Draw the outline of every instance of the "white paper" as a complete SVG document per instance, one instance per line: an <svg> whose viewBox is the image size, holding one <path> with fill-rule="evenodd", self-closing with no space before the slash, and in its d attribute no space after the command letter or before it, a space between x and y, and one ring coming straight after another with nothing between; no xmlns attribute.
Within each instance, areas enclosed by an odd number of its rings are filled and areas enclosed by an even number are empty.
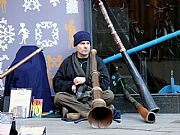
<svg viewBox="0 0 180 135"><path fill-rule="evenodd" d="M46 135L46 130L45 126L40 127L30 126L28 127L22 126L19 131L19 134L17 135Z"/></svg>
<svg viewBox="0 0 180 135"><path fill-rule="evenodd" d="M9 112L12 112L14 115L14 117L19 118L25 118L29 117L31 105L31 97L32 91L30 89L22 88L20 89L15 89L13 90L12 88L10 96L10 101Z"/></svg>

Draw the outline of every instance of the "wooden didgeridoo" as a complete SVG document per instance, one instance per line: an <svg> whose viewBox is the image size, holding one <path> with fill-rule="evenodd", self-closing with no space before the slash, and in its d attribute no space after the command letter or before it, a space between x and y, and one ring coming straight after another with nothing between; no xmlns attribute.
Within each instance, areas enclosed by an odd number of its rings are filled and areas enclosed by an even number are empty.
<svg viewBox="0 0 180 135"><path fill-rule="evenodd" d="M0 74L0 79L4 78L6 76L13 71L26 62L34 56L39 53L43 50L43 47L39 48L29 55L17 63L6 71L4 73Z"/></svg>
<svg viewBox="0 0 180 135"><path fill-rule="evenodd" d="M137 111L138 113L139 111L139 113L146 123L154 123L156 119L156 114L153 112L148 111L146 108L141 105L138 101L134 99L128 91L129 90L124 90L124 94L127 100L134 106Z"/></svg>
<svg viewBox="0 0 180 135"><path fill-rule="evenodd" d="M107 106L106 108L106 103L101 97L102 93L102 89L100 87L99 78L99 74L97 70L97 65L96 54L98 52L94 49L91 50L92 66L92 78L93 96L93 100L91 104L92 109L91 110L89 113L88 117L88 121L90 125L94 128L105 128L109 126L112 122L113 118L113 114L112 110L110 110Z"/></svg>

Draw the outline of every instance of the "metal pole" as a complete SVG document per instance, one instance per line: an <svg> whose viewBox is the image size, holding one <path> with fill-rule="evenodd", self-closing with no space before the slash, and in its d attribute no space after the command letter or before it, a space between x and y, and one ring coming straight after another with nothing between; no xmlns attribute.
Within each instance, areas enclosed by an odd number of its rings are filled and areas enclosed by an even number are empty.
<svg viewBox="0 0 180 135"><path fill-rule="evenodd" d="M172 33L166 35L156 39L143 44L128 50L127 51L128 54L131 54L145 49L155 45L162 42L172 38L176 37L180 35L180 30L179 30L177 31L176 31ZM118 54L116 54L112 56L108 57L104 59L103 60L104 63L108 63L118 59L122 58L122 56L119 52Z"/></svg>
<svg viewBox="0 0 180 135"><path fill-rule="evenodd" d="M92 35L92 11L91 4L91 0L84 0L84 19L85 31L89 32L91 35L91 40L93 36Z"/></svg>

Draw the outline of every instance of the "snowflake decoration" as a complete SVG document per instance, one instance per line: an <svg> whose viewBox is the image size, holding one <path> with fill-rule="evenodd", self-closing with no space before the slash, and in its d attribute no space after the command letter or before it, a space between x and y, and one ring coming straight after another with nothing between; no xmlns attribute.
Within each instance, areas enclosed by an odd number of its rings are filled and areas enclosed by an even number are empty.
<svg viewBox="0 0 180 135"><path fill-rule="evenodd" d="M47 47L51 47L55 45L57 45L57 40L59 40L59 36L58 32L57 23L53 23L50 21L46 21L48 22L44 22L38 23L36 24L35 33L35 38L37 42L37 46ZM42 29L52 29L51 33L52 35L52 40L50 39L46 39L42 40L43 35L41 34L43 34Z"/></svg>
<svg viewBox="0 0 180 135"><path fill-rule="evenodd" d="M24 11L26 12L28 10L36 10L36 8L39 12L40 10L40 6L42 6L39 1L40 0L24 0L23 8L24 7L25 8Z"/></svg>
<svg viewBox="0 0 180 135"><path fill-rule="evenodd" d="M66 0L66 13L69 14L78 13L78 1L76 0Z"/></svg>
<svg viewBox="0 0 180 135"><path fill-rule="evenodd" d="M0 21L0 49L1 47L2 51L6 51L4 50L8 49L8 44L13 43L13 41L15 40L14 36L15 38L15 34L14 30L16 30L11 26L13 25L8 25L7 22L8 21L4 19L6 18L2 18Z"/></svg>
<svg viewBox="0 0 180 135"><path fill-rule="evenodd" d="M58 3L60 3L60 0L50 0L50 3L52 3L53 7L57 6Z"/></svg>

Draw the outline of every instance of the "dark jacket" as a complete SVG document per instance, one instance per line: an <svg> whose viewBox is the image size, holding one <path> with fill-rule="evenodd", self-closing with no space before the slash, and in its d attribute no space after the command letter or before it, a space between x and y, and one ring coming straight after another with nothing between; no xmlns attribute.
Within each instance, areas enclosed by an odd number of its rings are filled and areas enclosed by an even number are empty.
<svg viewBox="0 0 180 135"><path fill-rule="evenodd" d="M53 79L53 86L55 93L60 92L67 92L71 94L74 94L71 89L71 88L73 84L73 79L77 76L73 67L72 63L72 55L71 55L68 57L63 61ZM99 73L100 71L100 86L102 90L107 90L109 86L110 82L108 81L110 80L109 77L108 69L107 69L106 65L105 65L100 57L96 56L97 62L97 69ZM86 78L86 80L85 84L91 87L92 87L91 81L90 77L88 78Z"/></svg>

